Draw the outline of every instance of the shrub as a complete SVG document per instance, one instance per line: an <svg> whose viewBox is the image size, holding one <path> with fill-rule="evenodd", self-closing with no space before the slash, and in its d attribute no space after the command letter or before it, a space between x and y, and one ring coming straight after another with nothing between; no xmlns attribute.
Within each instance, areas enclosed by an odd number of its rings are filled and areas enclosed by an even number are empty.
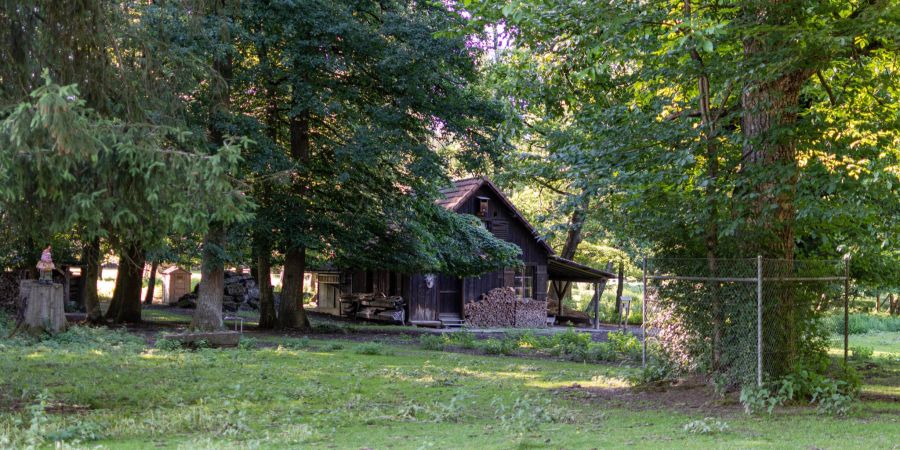
<svg viewBox="0 0 900 450"><path fill-rule="evenodd" d="M370 342L359 345L354 349L355 353L362 355L389 355L393 354L390 350L382 344L377 342Z"/></svg>
<svg viewBox="0 0 900 450"><path fill-rule="evenodd" d="M466 331L456 331L458 332L451 333L444 335L446 339L449 344L461 347L461 348L472 349L477 347L477 340L474 334L470 332Z"/></svg>
<svg viewBox="0 0 900 450"><path fill-rule="evenodd" d="M510 339L505 339L501 340L492 338L483 342L483 349L487 354L498 355L509 355L514 354L517 347L517 341Z"/></svg>
<svg viewBox="0 0 900 450"><path fill-rule="evenodd" d="M766 387L759 387L755 385L747 385L742 388L740 395L740 403L743 405L745 413L752 415L764 410L771 414L775 407L783 404L785 399L772 394L772 391Z"/></svg>
<svg viewBox="0 0 900 450"><path fill-rule="evenodd" d="M627 357L636 357L641 355L641 345L637 337L630 333L620 332L610 332L607 336L613 351L621 354Z"/></svg>
<svg viewBox="0 0 900 450"><path fill-rule="evenodd" d="M281 344L282 347L289 349L297 350L301 350L308 349L311 345L311 340L307 337L303 337L298 339L284 339Z"/></svg>
<svg viewBox="0 0 900 450"><path fill-rule="evenodd" d="M650 384L671 381L675 380L677 377L677 373L673 366L665 360L651 360L637 375L632 377L631 380L636 384Z"/></svg>
<svg viewBox="0 0 900 450"><path fill-rule="evenodd" d="M845 369L842 379L832 379L818 373L801 368L795 372L761 387L751 386L745 386L741 392L740 400L748 414L753 414L764 409L770 414L774 408L790 401L807 399L810 404L816 404L820 412L832 414L844 415L851 409L854 399L858 395L860 381L858 376L852 369Z"/></svg>
<svg viewBox="0 0 900 450"><path fill-rule="evenodd" d="M874 349L870 347L860 346L854 346L849 348L851 354L851 358L858 361L866 361L871 359L874 354Z"/></svg>
<svg viewBox="0 0 900 450"><path fill-rule="evenodd" d="M423 335L419 340L419 343L422 348L426 350L441 351L444 349L446 343L443 335L432 334Z"/></svg>
<svg viewBox="0 0 900 450"><path fill-rule="evenodd" d="M251 350L257 348L257 341L251 337L241 336L239 342L238 347L243 350Z"/></svg>
<svg viewBox="0 0 900 450"><path fill-rule="evenodd" d="M331 342L329 343L323 347L323 350L328 351L336 351L341 350L345 347L342 343L338 342Z"/></svg>
<svg viewBox="0 0 900 450"><path fill-rule="evenodd" d="M178 350L182 348L182 343L177 340L164 338L160 338L155 341L154 347L159 350L170 351Z"/></svg>
<svg viewBox="0 0 900 450"><path fill-rule="evenodd" d="M552 354L558 356L566 356L574 360L584 361L588 359L589 351L592 341L590 334L586 333L579 333L570 328L564 332L555 334L546 341L535 341L540 345L545 347Z"/></svg>
<svg viewBox="0 0 900 450"><path fill-rule="evenodd" d="M589 346L588 359L592 361L614 361L616 358L616 353L608 343L596 343Z"/></svg>

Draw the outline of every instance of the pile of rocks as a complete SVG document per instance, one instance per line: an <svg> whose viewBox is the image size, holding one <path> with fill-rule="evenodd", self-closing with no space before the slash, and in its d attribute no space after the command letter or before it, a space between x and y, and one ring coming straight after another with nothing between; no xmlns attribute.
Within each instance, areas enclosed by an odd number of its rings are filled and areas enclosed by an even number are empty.
<svg viewBox="0 0 900 450"><path fill-rule="evenodd" d="M259 309L259 299L260 295L258 286L250 274L231 272L226 270L224 283L223 310L231 312L238 311L250 311ZM191 293L186 294L179 299L173 306L184 308L195 308L198 294L199 283Z"/></svg>
<svg viewBox="0 0 900 450"><path fill-rule="evenodd" d="M483 295L480 300L465 304L464 309L466 324L470 326L487 328L492 327L546 327L547 307L547 302L530 299L518 299L513 288L506 287L494 289Z"/></svg>

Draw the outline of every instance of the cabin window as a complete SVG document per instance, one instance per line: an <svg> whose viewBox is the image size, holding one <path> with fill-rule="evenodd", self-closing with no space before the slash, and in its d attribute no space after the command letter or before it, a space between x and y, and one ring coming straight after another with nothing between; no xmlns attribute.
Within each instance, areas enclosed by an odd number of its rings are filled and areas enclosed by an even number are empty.
<svg viewBox="0 0 900 450"><path fill-rule="evenodd" d="M487 217L488 213L488 197L477 197L477 206L476 215L479 217Z"/></svg>
<svg viewBox="0 0 900 450"><path fill-rule="evenodd" d="M533 299L534 297L535 273L535 266L525 266L516 268L514 274L514 287L517 298L522 299L528 298Z"/></svg>

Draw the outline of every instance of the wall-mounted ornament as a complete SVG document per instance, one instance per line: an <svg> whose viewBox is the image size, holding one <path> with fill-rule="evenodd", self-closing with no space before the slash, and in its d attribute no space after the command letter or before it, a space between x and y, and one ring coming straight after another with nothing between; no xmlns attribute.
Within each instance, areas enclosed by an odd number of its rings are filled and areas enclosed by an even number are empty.
<svg viewBox="0 0 900 450"><path fill-rule="evenodd" d="M426 273L425 278L426 287L429 289L433 288L435 283L435 275L433 274L427 274Z"/></svg>

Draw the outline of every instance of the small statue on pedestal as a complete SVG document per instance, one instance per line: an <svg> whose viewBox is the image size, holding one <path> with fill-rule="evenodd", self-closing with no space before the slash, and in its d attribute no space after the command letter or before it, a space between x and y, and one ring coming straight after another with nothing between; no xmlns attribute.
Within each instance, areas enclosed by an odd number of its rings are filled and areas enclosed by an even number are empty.
<svg viewBox="0 0 900 450"><path fill-rule="evenodd" d="M39 283L44 284L52 284L52 272L55 266L52 260L51 251L51 247L49 244L48 247L43 250L40 260L36 266L40 273Z"/></svg>

